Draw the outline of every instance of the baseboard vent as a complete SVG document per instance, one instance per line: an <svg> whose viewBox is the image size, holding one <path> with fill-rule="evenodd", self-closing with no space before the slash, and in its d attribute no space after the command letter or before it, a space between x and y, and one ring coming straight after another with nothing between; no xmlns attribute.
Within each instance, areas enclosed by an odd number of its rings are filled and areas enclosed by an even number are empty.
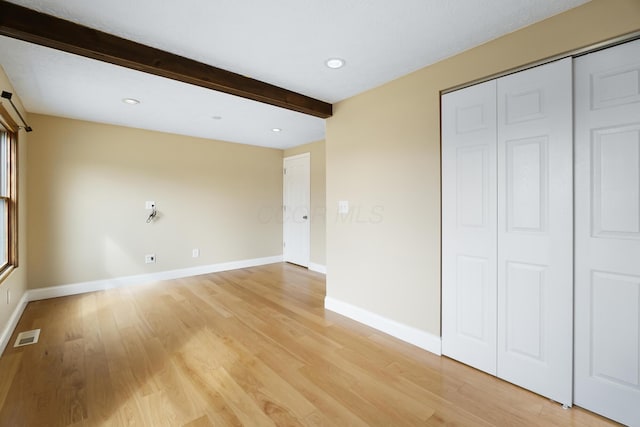
<svg viewBox="0 0 640 427"><path fill-rule="evenodd" d="M40 329L34 329L36 330L27 331L19 333L16 340L14 347L19 347L34 344L38 342L39 337L40 333Z"/></svg>

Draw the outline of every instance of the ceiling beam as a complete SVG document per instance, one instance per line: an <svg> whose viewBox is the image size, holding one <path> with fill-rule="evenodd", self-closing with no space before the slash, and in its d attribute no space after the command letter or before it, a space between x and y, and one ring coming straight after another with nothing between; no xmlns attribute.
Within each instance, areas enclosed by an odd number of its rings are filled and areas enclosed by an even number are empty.
<svg viewBox="0 0 640 427"><path fill-rule="evenodd" d="M6 36L101 61L229 94L326 119L332 115L332 105L328 103L282 88L174 54L138 43L27 8L0 0L0 35Z"/></svg>

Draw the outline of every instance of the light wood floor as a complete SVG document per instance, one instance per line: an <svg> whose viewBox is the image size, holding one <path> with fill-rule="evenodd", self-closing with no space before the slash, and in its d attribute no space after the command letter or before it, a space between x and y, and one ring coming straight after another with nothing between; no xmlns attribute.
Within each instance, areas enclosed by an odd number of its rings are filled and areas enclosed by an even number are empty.
<svg viewBox="0 0 640 427"><path fill-rule="evenodd" d="M40 343L14 350L15 335L0 361L0 426L8 426L214 426L321 425L350 426L460 425L479 426L597 426L614 424L579 408L564 410L555 403L449 359L436 356L323 309L325 290L324 277L293 265L275 264L266 266L30 303L16 331L41 328Z"/></svg>

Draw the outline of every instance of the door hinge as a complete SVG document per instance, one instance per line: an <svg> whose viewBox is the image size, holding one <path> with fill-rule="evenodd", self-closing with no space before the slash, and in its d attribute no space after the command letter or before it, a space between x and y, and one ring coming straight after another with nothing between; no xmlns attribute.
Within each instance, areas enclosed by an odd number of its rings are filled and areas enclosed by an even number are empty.
<svg viewBox="0 0 640 427"><path fill-rule="evenodd" d="M283 242L283 247L286 247L286 242Z"/></svg>
<svg viewBox="0 0 640 427"><path fill-rule="evenodd" d="M287 170L285 167L283 170L283 174L286 175Z"/></svg>

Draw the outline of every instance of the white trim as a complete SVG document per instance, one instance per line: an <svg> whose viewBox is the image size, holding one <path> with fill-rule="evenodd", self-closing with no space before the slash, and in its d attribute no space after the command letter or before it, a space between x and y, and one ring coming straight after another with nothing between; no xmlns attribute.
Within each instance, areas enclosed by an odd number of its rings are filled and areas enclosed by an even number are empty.
<svg viewBox="0 0 640 427"><path fill-rule="evenodd" d="M284 160L288 160L300 158L309 157L309 159L311 154L310 152L306 152L297 155L287 156L288 157L283 157L283 163L284 165Z"/></svg>
<svg viewBox="0 0 640 427"><path fill-rule="evenodd" d="M312 271L327 275L326 274L327 272L326 267L325 265L317 264L318 263L309 262L308 268L311 272Z"/></svg>
<svg viewBox="0 0 640 427"><path fill-rule="evenodd" d="M229 262L217 264L180 269L148 274L137 275L99 280L30 290L27 292L28 296L28 301L34 301L91 292L164 280L168 280L225 271L245 268L281 262L284 261L282 255L276 256Z"/></svg>
<svg viewBox="0 0 640 427"><path fill-rule="evenodd" d="M8 343L10 338L18 323L28 303L28 290L22 296L19 302L16 306L6 325L4 329L0 335L0 356L2 355Z"/></svg>
<svg viewBox="0 0 640 427"><path fill-rule="evenodd" d="M29 302L52 298L61 297L121 287L194 276L218 272L283 262L283 255L243 260L167 271L149 274L136 275L56 286L44 288L28 290L24 293L19 303L16 307L0 336L0 356L1 356L26 307Z"/></svg>
<svg viewBox="0 0 640 427"><path fill-rule="evenodd" d="M335 312L356 321L386 333L401 340L438 355L442 354L441 337L433 335L415 328L384 317L356 306L327 296L325 299L325 309Z"/></svg>

